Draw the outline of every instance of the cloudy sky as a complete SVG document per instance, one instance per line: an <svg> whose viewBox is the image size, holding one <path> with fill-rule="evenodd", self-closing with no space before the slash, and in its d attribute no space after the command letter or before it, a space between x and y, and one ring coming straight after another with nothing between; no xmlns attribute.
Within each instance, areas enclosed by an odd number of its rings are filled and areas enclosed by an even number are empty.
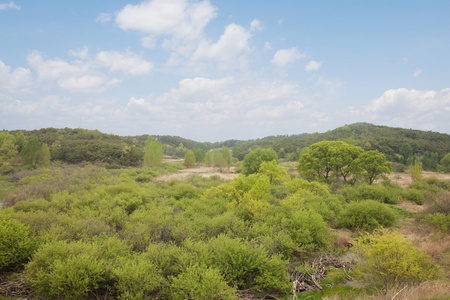
<svg viewBox="0 0 450 300"><path fill-rule="evenodd" d="M142 1L104 0L53 1L15 0L11 2L0 0L0 130L78 127L121 135L176 135L200 141L221 141L229 139L253 139L271 135L322 132L347 124L359 122L450 133L450 1L424 0L313 1L159 0Z"/></svg>

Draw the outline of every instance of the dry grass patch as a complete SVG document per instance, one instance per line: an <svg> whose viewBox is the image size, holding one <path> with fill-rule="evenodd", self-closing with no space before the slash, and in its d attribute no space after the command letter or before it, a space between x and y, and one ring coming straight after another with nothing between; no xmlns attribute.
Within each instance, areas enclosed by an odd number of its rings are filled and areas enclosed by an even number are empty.
<svg viewBox="0 0 450 300"><path fill-rule="evenodd" d="M405 200L404 200L395 206L404 210L411 213L420 213L424 211L425 207L424 205L419 205L411 201Z"/></svg>
<svg viewBox="0 0 450 300"><path fill-rule="evenodd" d="M413 245L427 253L436 264L440 266L442 275L450 280L450 235L439 232L431 226L415 220L404 220L400 225L399 231L409 239L413 244Z"/></svg>
<svg viewBox="0 0 450 300"><path fill-rule="evenodd" d="M443 280L439 280L435 281L428 281L416 286L408 286L403 289L393 289L388 291L387 294L379 293L374 295L362 294L357 296L351 297L347 297L343 298L338 295L335 295L328 297L323 298L323 300L340 300L344 299L361 300L382 300L391 299L400 300L423 299L429 299L433 298L442 299L449 299L450 293L450 282Z"/></svg>
<svg viewBox="0 0 450 300"><path fill-rule="evenodd" d="M173 180L185 180L189 179L193 175L195 175L207 178L212 178L210 177L216 176L224 180L231 180L239 176L239 174L234 173L234 168L229 169L200 166L192 168L183 169L176 173L164 174L153 179L153 181L158 182L165 182Z"/></svg>

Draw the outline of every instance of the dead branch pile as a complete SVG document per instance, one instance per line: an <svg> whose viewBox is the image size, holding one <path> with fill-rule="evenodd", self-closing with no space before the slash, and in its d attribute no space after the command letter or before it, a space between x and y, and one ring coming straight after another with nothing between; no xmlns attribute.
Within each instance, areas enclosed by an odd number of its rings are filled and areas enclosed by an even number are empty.
<svg viewBox="0 0 450 300"><path fill-rule="evenodd" d="M325 278L329 270L329 267L339 268L343 268L347 280L352 281L353 279L348 275L347 271L351 268L354 263L352 262L346 262L342 261L333 255L325 253L319 257L314 259L308 263L311 268L303 273L296 271L290 274L291 280L293 283L293 296L295 300L296 294L312 290L316 290L323 291L320 281ZM332 283L331 289L334 285Z"/></svg>
<svg viewBox="0 0 450 300"><path fill-rule="evenodd" d="M0 285L0 296L9 297L7 298L16 297L25 297L29 296L32 292L32 289L28 286L27 286L23 280L24 279L16 279L16 280L1 282Z"/></svg>
<svg viewBox="0 0 450 300"><path fill-rule="evenodd" d="M271 299L276 300L280 299L278 295L270 294L259 293L255 291L251 290L240 290L236 291L236 296L241 299L248 300L261 300L265 299L269 300Z"/></svg>

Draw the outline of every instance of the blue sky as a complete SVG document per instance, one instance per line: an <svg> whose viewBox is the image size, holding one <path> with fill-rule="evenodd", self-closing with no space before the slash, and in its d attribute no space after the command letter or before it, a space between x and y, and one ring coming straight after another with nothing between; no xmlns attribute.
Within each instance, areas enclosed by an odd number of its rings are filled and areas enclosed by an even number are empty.
<svg viewBox="0 0 450 300"><path fill-rule="evenodd" d="M78 1L0 1L0 130L78 127L121 135L176 135L200 141L221 141L229 139L251 139L274 135L322 132L355 122L369 122L374 124L450 133L450 1L383 1L234 1L153 0L149 1L82 0Z"/></svg>

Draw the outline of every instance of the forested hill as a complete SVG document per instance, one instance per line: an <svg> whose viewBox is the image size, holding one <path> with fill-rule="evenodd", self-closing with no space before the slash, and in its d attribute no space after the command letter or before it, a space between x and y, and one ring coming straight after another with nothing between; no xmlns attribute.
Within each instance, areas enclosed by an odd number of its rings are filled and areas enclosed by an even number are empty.
<svg viewBox="0 0 450 300"><path fill-rule="evenodd" d="M272 148L277 152L280 158L286 158L290 160L298 160L301 150L317 142L325 140L341 140L361 147L365 150L378 150L386 155L390 161L400 161L402 154L401 147L407 145L416 156L422 156L426 153L437 155L439 160L446 154L450 152L450 135L436 132L379 126L367 123L355 123L322 133L271 136L259 139L243 141L239 140L229 140L221 142L198 142L176 136L163 136L153 135L153 138L163 144L165 155L179 157L183 157L187 150L201 149L206 150L224 147L233 148L234 156L241 160L252 149L259 147ZM70 163L77 163L85 161L100 161L122 165L136 165L142 160L144 144L149 135L131 136L123 137L115 135L102 133L98 130L76 129L65 128L63 129L47 128L30 131L22 131L27 139L35 137L42 143L46 143L50 149L52 159ZM18 134L20 131L10 131L11 134Z"/></svg>
<svg viewBox="0 0 450 300"><path fill-rule="evenodd" d="M365 150L378 150L386 155L388 159L395 160L400 154L400 149L405 143L411 146L413 153L421 156L426 152L433 153L437 153L440 160L446 154L450 152L450 135L436 132L407 129L384 126L380 126L367 123L354 123L356 124L346 125L324 133L320 133L286 136L282 139L279 137L268 138L257 140L238 142L238 147L244 149L250 147L255 147L260 146L273 148L278 153L285 153L286 155L297 152L306 147L317 142L325 140L341 140L361 147Z"/></svg>

